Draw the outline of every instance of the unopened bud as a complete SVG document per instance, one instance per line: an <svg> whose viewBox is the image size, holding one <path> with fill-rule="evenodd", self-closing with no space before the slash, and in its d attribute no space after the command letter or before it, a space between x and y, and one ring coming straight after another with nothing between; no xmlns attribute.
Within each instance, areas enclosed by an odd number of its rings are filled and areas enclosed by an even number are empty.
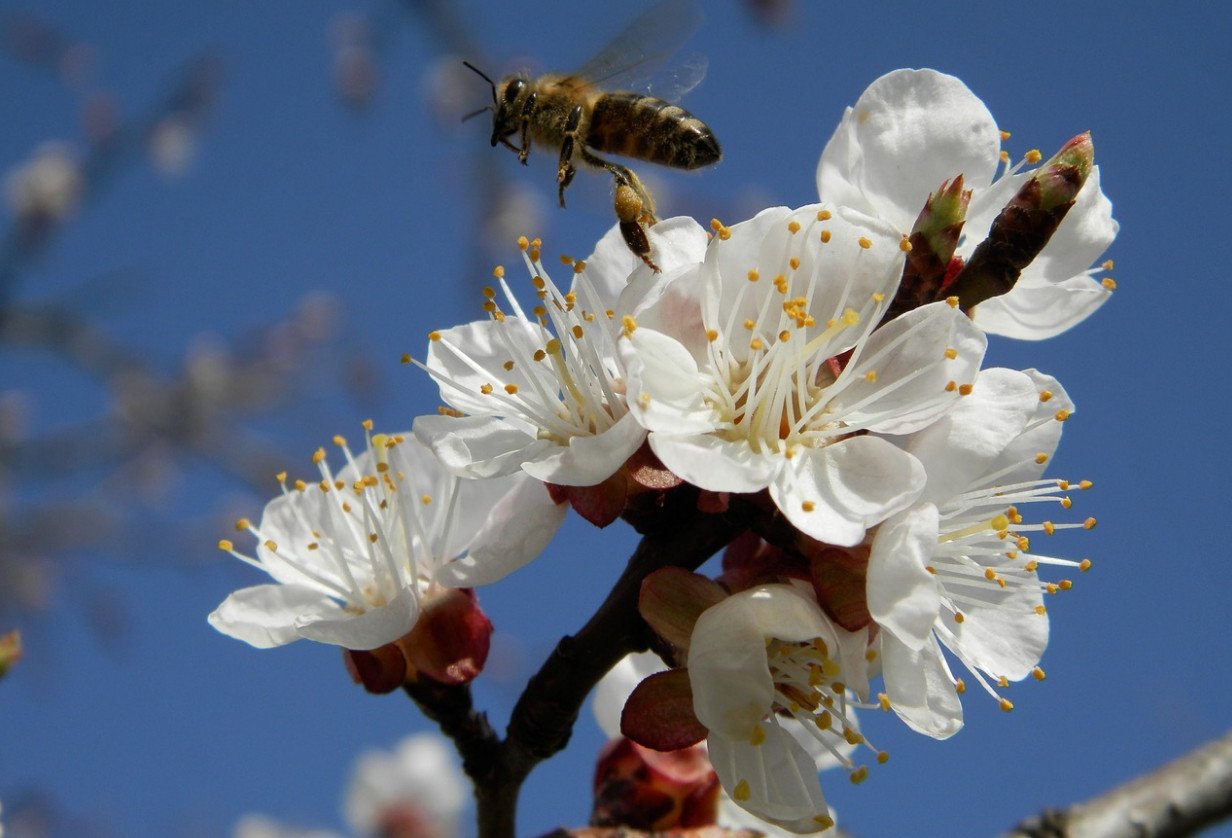
<svg viewBox="0 0 1232 838"><path fill-rule="evenodd" d="M961 173L954 180L943 183L938 191L930 195L912 230L901 282L894 299L883 317L884 322L905 312L939 299L966 218L967 208L973 192L963 189L964 183Z"/></svg>
<svg viewBox="0 0 1232 838"><path fill-rule="evenodd" d="M1093 145L1088 131L1070 140L1028 180L993 222L987 239L979 245L944 293L958 297L963 311L969 311L981 302L1011 291L1022 271L1042 251L1076 199L1090 172L1093 160Z"/></svg>

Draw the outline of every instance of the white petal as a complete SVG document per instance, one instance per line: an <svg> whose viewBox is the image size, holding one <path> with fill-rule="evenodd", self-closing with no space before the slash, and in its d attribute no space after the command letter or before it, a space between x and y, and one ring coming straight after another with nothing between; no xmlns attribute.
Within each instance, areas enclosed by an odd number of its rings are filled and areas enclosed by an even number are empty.
<svg viewBox="0 0 1232 838"><path fill-rule="evenodd" d="M510 411L501 401L505 385L514 383L521 392L534 392L529 375L535 374L555 382L555 374L546 360L534 361L535 352L544 348L551 336L542 326L507 315L502 321L490 320L476 321L439 332L438 340L430 340L426 365L439 379L441 397L447 404L467 413L486 415L504 415ZM489 384L496 392L485 395L480 388ZM458 352L464 353L467 361L459 357Z"/></svg>
<svg viewBox="0 0 1232 838"><path fill-rule="evenodd" d="M527 462L545 456L558 446L547 440L541 440L503 419L491 416L465 416L461 417L425 415L416 418L413 425L413 433L422 444L428 446L446 468L455 473L469 477L494 477L515 473Z"/></svg>
<svg viewBox="0 0 1232 838"><path fill-rule="evenodd" d="M907 725L918 732L939 739L946 739L962 728L962 707L953 681L936 640L932 639L918 650L911 649L889 634L882 634L883 677L892 708Z"/></svg>
<svg viewBox="0 0 1232 838"><path fill-rule="evenodd" d="M1011 468L1000 480L1002 484L1039 478L1048 467L1059 443L1065 422L1055 420L1059 410L1071 414L1077 409L1060 383L1055 378L1029 368L1023 373L1030 378L1037 394L1047 391L1050 395L1047 402L1037 397L1033 404L1033 411L1028 420L1027 429L1013 438L989 467L989 472ZM1042 453L1048 457L1040 463L1037 456Z"/></svg>
<svg viewBox="0 0 1232 838"><path fill-rule="evenodd" d="M651 448L667 468L686 481L707 491L748 493L759 491L771 485L784 460L783 455L754 453L744 441L727 441L711 435L676 437L652 432L649 437Z"/></svg>
<svg viewBox="0 0 1232 838"><path fill-rule="evenodd" d="M271 648L292 642L300 638L295 626L296 619L305 613L318 613L322 610L331 608L340 610L333 601L316 589L290 584L265 584L239 590L230 594L208 618L209 624L222 633L248 643L257 648Z"/></svg>
<svg viewBox="0 0 1232 838"><path fill-rule="evenodd" d="M632 414L626 414L605 432L591 436L571 436L567 446L555 446L546 450L546 455L527 462L522 466L525 472L543 481L568 486L592 486L600 483L615 473L640 446L645 439L646 431Z"/></svg>
<svg viewBox="0 0 1232 838"><path fill-rule="evenodd" d="M812 538L839 546L851 546L861 542L867 528L910 506L924 488L926 475L919 461L884 439L869 435L848 438L820 449L804 449L787 461L787 466L770 486L770 493L776 504L792 524Z"/></svg>
<svg viewBox="0 0 1232 838"><path fill-rule="evenodd" d="M362 614L353 614L340 608L322 613L301 616L296 622L296 627L300 635L308 639L356 650L371 650L399 639L410 631L418 618L419 608L415 590L405 587L386 605L370 609Z"/></svg>
<svg viewBox="0 0 1232 838"><path fill-rule="evenodd" d="M542 553L565 518L567 505L554 503L543 483L527 475L519 475L514 489L505 494L495 506L480 513L486 516L484 528L477 534L467 555L443 566L436 574L436 580L443 585L456 588L474 587L496 581L525 565Z"/></svg>
<svg viewBox="0 0 1232 838"><path fill-rule="evenodd" d="M662 273L656 274L629 250L617 225L613 225L598 242L593 253L587 258L585 274L606 307L615 309L618 314L630 313L635 309L627 304L633 300L626 293L627 286L636 285L642 287L639 295L657 283L661 283L686 266L698 263L704 259L708 238L705 230L692 218L683 216L662 220L647 230L653 257ZM625 305L617 304L619 298Z"/></svg>
<svg viewBox="0 0 1232 838"><path fill-rule="evenodd" d="M706 381L691 353L676 340L655 330L639 327L622 343L621 351L628 370L629 408L641 425L651 431L662 430L674 436L708 432L713 429L716 418L715 412L706 405L704 398Z"/></svg>
<svg viewBox="0 0 1232 838"><path fill-rule="evenodd" d="M736 803L759 817L775 821L784 826L791 824L800 829L800 821L827 814L827 808L817 775L817 769L812 757L792 736L775 724L767 723L762 726L767 738L758 746L712 733L707 740L709 756L724 789L730 794L743 780L749 785L750 797ZM800 831L817 831L817 825L814 821L811 829Z"/></svg>
<svg viewBox="0 0 1232 838"><path fill-rule="evenodd" d="M771 637L790 642L823 638L832 647L837 642L833 630L816 602L790 585L775 584L761 586L735 594L704 611L695 624L689 647L687 664L697 717L708 729L739 738L749 735L753 727L769 709L775 694L766 658L765 640Z"/></svg>
<svg viewBox="0 0 1232 838"><path fill-rule="evenodd" d="M1030 674L1041 658L1049 638L1049 619L1034 610L1043 603L1042 593L1037 586L1014 586L1003 591L998 587L985 593L986 605L968 603L963 606L964 623L946 623L947 630L941 636L946 645L956 649L968 663L996 677L1004 676L1012 681L1021 680Z"/></svg>
<svg viewBox="0 0 1232 838"><path fill-rule="evenodd" d="M1025 373L1002 368L981 370L971 394L960 399L948 413L926 428L901 440L900 445L922 462L929 477L923 498L940 504L969 489L978 478L992 470L992 465L1012 441L1023 432L1040 402L1039 397L1040 387Z"/></svg>
<svg viewBox="0 0 1232 838"><path fill-rule="evenodd" d="M888 520L880 526L873 541L867 571L867 603L870 614L877 623L913 650L921 648L930 636L940 610L941 590L936 578L926 568L937 545L939 517L936 507L931 504L921 504Z"/></svg>
<svg viewBox="0 0 1232 838"><path fill-rule="evenodd" d="M848 365L837 385L845 388L834 397L833 408L835 415L850 423L881 433L902 434L913 432L935 421L959 398L953 382L959 385L973 382L983 357L987 341L982 332L960 311L941 301L911 310L878 328ZM954 349L956 356L951 360L946 354L947 349Z"/></svg>
<svg viewBox="0 0 1232 838"><path fill-rule="evenodd" d="M930 70L897 70L874 81L853 107L846 111L837 131L823 151L817 173L819 195L823 200L848 205L890 221L899 231L910 231L929 194L937 190L945 180L964 174L966 188L981 188L991 183L999 161L1000 133L992 117L981 101L957 78Z"/></svg>
<svg viewBox="0 0 1232 838"><path fill-rule="evenodd" d="M1085 274L1051 284L1032 287L1016 286L1010 293L981 302L973 312L974 322L988 333L1023 340L1040 340L1058 335L1084 320L1109 299L1113 293Z"/></svg>

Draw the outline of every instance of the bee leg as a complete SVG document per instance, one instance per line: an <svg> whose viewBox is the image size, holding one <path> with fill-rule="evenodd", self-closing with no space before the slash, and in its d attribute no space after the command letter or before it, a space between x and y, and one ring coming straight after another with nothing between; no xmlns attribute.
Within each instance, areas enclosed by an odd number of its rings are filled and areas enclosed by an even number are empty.
<svg viewBox="0 0 1232 838"><path fill-rule="evenodd" d="M521 117L520 144L518 151L519 160L523 165L527 165L528 156L530 151L529 130L537 97L536 92L532 91L527 97L522 109Z"/></svg>
<svg viewBox="0 0 1232 838"><path fill-rule="evenodd" d="M561 146L558 168L558 194L560 206L565 207L564 191L571 183L576 171L572 161L578 131L583 110L580 104L571 110L566 122L564 130L564 139Z"/></svg>
<svg viewBox="0 0 1232 838"><path fill-rule="evenodd" d="M627 182L623 182L618 176L615 192L615 212L618 218L620 231L628 248L656 273L660 272L660 268L650 259L650 244L645 230L643 226L644 204L637 191Z"/></svg>

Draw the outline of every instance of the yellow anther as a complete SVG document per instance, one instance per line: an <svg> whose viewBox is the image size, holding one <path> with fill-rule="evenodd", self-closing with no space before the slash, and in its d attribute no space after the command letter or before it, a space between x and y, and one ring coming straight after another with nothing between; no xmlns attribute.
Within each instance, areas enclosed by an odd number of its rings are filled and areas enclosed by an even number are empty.
<svg viewBox="0 0 1232 838"><path fill-rule="evenodd" d="M792 270L797 270L801 264L799 257L791 257L789 260L789 264Z"/></svg>
<svg viewBox="0 0 1232 838"><path fill-rule="evenodd" d="M493 268L492 275L497 278L503 278L505 274L505 270L503 266L498 265Z"/></svg>
<svg viewBox="0 0 1232 838"><path fill-rule="evenodd" d="M822 229L819 236L820 240L823 244L830 242L832 236L831 231L827 229Z"/></svg>
<svg viewBox="0 0 1232 838"><path fill-rule="evenodd" d="M303 491L308 487L305 481L296 479L293 484L293 487L298 491Z"/></svg>
<svg viewBox="0 0 1232 838"><path fill-rule="evenodd" d="M504 389L507 394L512 395L517 394L519 388L516 384L510 383L505 385L503 389Z"/></svg>
<svg viewBox="0 0 1232 838"><path fill-rule="evenodd" d="M1079 568L1080 572L1085 572L1089 570L1092 565L1091 561L1088 559L1083 559L1079 564Z"/></svg>
<svg viewBox="0 0 1232 838"><path fill-rule="evenodd" d="M1037 149L1030 149L1024 156L1025 160L1030 164L1038 163L1042 158L1041 152Z"/></svg>
<svg viewBox="0 0 1232 838"><path fill-rule="evenodd" d="M828 814L819 814L814 816L813 815L813 820L819 827L818 831L825 831L835 826L835 822Z"/></svg>
<svg viewBox="0 0 1232 838"><path fill-rule="evenodd" d="M946 392L953 392L957 390L958 386L956 381L950 379L947 383L944 388Z"/></svg>
<svg viewBox="0 0 1232 838"><path fill-rule="evenodd" d="M622 319L623 335L627 337L631 335L637 328L636 320L630 315L624 315Z"/></svg>
<svg viewBox="0 0 1232 838"><path fill-rule="evenodd" d="M830 711L826 710L814 718L814 725L823 731L831 729L833 722L833 717Z"/></svg>
<svg viewBox="0 0 1232 838"><path fill-rule="evenodd" d="M1053 398L1053 393L1046 389L1039 392L1039 402L1047 402Z"/></svg>
<svg viewBox="0 0 1232 838"><path fill-rule="evenodd" d="M1087 530L1093 529L1096 525L1097 521L1095 517L1088 517L1083 523L1083 528Z"/></svg>
<svg viewBox="0 0 1232 838"><path fill-rule="evenodd" d="M218 542L218 548L223 551L230 552L234 549L234 545L230 540L224 539L220 539Z"/></svg>
<svg viewBox="0 0 1232 838"><path fill-rule="evenodd" d="M751 331L755 328L756 322L752 319L745 319L742 325L746 330Z"/></svg>
<svg viewBox="0 0 1232 838"><path fill-rule="evenodd" d="M1014 706L1012 702L1005 698L1001 698L999 702L999 706L1001 710L1005 712L1009 712L1013 710Z"/></svg>
<svg viewBox="0 0 1232 838"><path fill-rule="evenodd" d="M757 282L760 277L759 271L756 269L750 269L747 273L747 277L748 281L753 282Z"/></svg>
<svg viewBox="0 0 1232 838"><path fill-rule="evenodd" d="M889 753L885 751L881 751L877 753L876 759L879 764L885 764L889 759Z"/></svg>
<svg viewBox="0 0 1232 838"><path fill-rule="evenodd" d="M1008 140L1011 136L1011 132L1004 130L999 130L1000 136L1002 142Z"/></svg>
<svg viewBox="0 0 1232 838"><path fill-rule="evenodd" d="M858 245L863 249L870 249L872 246L872 241L866 237L861 236L858 240Z"/></svg>
<svg viewBox="0 0 1232 838"><path fill-rule="evenodd" d="M779 332L777 337L779 342L788 342L791 337L791 332L787 330L783 330Z"/></svg>
<svg viewBox="0 0 1232 838"><path fill-rule="evenodd" d="M756 724L753 729L750 738L751 745L758 746L763 744L766 739L766 733L761 724Z"/></svg>
<svg viewBox="0 0 1232 838"><path fill-rule="evenodd" d="M991 568L986 568L984 572L984 576L988 581L992 581L996 579L996 572Z"/></svg>
<svg viewBox="0 0 1232 838"><path fill-rule="evenodd" d="M859 314L853 309L849 307L844 310L841 317L842 323L846 326L851 327L859 324L860 320Z"/></svg>
<svg viewBox="0 0 1232 838"><path fill-rule="evenodd" d="M1045 616L1047 612L1045 606L1041 605L1036 605L1033 609L1036 614L1040 616Z"/></svg>
<svg viewBox="0 0 1232 838"><path fill-rule="evenodd" d="M569 255L561 254L559 258L562 265L571 265L574 261Z"/></svg>
<svg viewBox="0 0 1232 838"><path fill-rule="evenodd" d="M1116 281L1111 277L1106 277L1101 280L1101 284L1107 291L1114 291L1117 287Z"/></svg>
<svg viewBox="0 0 1232 838"><path fill-rule="evenodd" d="M962 612L956 611L953 618L956 623L960 624L965 621L965 617Z"/></svg>
<svg viewBox="0 0 1232 838"><path fill-rule="evenodd" d="M1059 590L1058 586L1054 583L1047 583L1045 586L1045 592L1049 594L1056 594Z"/></svg>
<svg viewBox="0 0 1232 838"><path fill-rule="evenodd" d="M1023 552L1029 552L1030 548L1030 540L1025 536L1019 536L1015 541L1017 548Z"/></svg>
<svg viewBox="0 0 1232 838"><path fill-rule="evenodd" d="M1002 163L1008 163L1010 158L1009 157L1009 153L1005 150L1001 150L999 153L999 158Z"/></svg>
<svg viewBox="0 0 1232 838"><path fill-rule="evenodd" d="M276 479L280 484L285 483L287 476L287 472L281 471L275 475Z"/></svg>
<svg viewBox="0 0 1232 838"><path fill-rule="evenodd" d="M1045 452L1038 452L1034 458L1035 463L1041 465L1047 462L1050 456Z"/></svg>
<svg viewBox="0 0 1232 838"><path fill-rule="evenodd" d="M485 383L481 385L480 390L481 394L486 395L490 395L494 389L492 383Z"/></svg>
<svg viewBox="0 0 1232 838"><path fill-rule="evenodd" d="M764 344L760 338L753 338L750 342L749 346L751 350L755 351L759 351L764 348Z"/></svg>
<svg viewBox="0 0 1232 838"><path fill-rule="evenodd" d="M717 340L719 336L719 332L712 328L711 328L706 331L707 340L711 342Z"/></svg>
<svg viewBox="0 0 1232 838"><path fill-rule="evenodd" d="M542 291L546 289L547 285L546 280L541 276L535 275L531 281L534 288L538 291Z"/></svg>
<svg viewBox="0 0 1232 838"><path fill-rule="evenodd" d="M717 233L723 226L719 219L715 218L712 218L709 225L712 230Z"/></svg>
<svg viewBox="0 0 1232 838"><path fill-rule="evenodd" d="M577 260L573 266L573 272L576 274L580 274L585 270L586 266L586 260Z"/></svg>
<svg viewBox="0 0 1232 838"><path fill-rule="evenodd" d="M332 439L333 444L337 447L341 448L347 446L347 441L343 436L339 435L335 435Z"/></svg>
<svg viewBox="0 0 1232 838"><path fill-rule="evenodd" d="M1081 490L1086 490L1092 488L1093 482L1089 480L1081 480L1078 485Z"/></svg>
<svg viewBox="0 0 1232 838"><path fill-rule="evenodd" d="M1072 589L1073 585L1072 580L1067 579L1063 579L1058 583L1058 587L1063 591Z"/></svg>
<svg viewBox="0 0 1232 838"><path fill-rule="evenodd" d="M575 339L581 339L584 334L584 330L580 324L576 324L572 326L571 331L572 334Z"/></svg>
<svg viewBox="0 0 1232 838"><path fill-rule="evenodd" d="M794 220L790 221L787 227L790 233L794 234L799 232L801 226L798 221Z"/></svg>
<svg viewBox="0 0 1232 838"><path fill-rule="evenodd" d="M965 693L966 689L965 681L961 678L957 678L955 684L955 690L957 694L961 695Z"/></svg>
<svg viewBox="0 0 1232 838"><path fill-rule="evenodd" d="M312 454L312 462L315 464L319 464L326 459L326 453L324 448L319 448Z"/></svg>
<svg viewBox="0 0 1232 838"><path fill-rule="evenodd" d="M1103 270L1110 271L1115 268L1115 263L1113 259L1109 259L1103 262L1101 266Z"/></svg>
<svg viewBox="0 0 1232 838"><path fill-rule="evenodd" d="M1024 568L1027 572L1036 572L1038 568L1038 561L1032 559L1025 563Z"/></svg>
<svg viewBox="0 0 1232 838"><path fill-rule="evenodd" d="M926 571L933 575L936 575L937 571L935 567L930 565L926 567Z"/></svg>
<svg viewBox="0 0 1232 838"><path fill-rule="evenodd" d="M874 292L872 295L872 300L877 304L884 302L885 298L885 294L881 292Z"/></svg>
<svg viewBox="0 0 1232 838"><path fill-rule="evenodd" d="M952 308L958 308L960 302L958 296L950 296L945 299L946 304Z"/></svg>
<svg viewBox="0 0 1232 838"><path fill-rule="evenodd" d="M537 362L543 361L549 355L544 349L540 349L533 352L532 359Z"/></svg>
<svg viewBox="0 0 1232 838"><path fill-rule="evenodd" d="M833 216L829 210L822 209L817 212L816 217L818 221L824 221L828 220Z"/></svg>
<svg viewBox="0 0 1232 838"><path fill-rule="evenodd" d="M750 799L751 793L750 785L747 780L741 779L735 786L732 791L732 799L738 802L744 802Z"/></svg>
<svg viewBox="0 0 1232 838"><path fill-rule="evenodd" d="M865 653L865 657L867 662L873 662L877 657L877 650L869 648Z"/></svg>
<svg viewBox="0 0 1232 838"><path fill-rule="evenodd" d="M852 746L861 744L865 741L864 736L857 731L851 728L845 728L843 732L844 739Z"/></svg>
<svg viewBox="0 0 1232 838"><path fill-rule="evenodd" d="M718 232L718 237L721 241L725 241L729 240L731 235L731 231L729 227L723 226Z"/></svg>
<svg viewBox="0 0 1232 838"><path fill-rule="evenodd" d="M945 357L950 360L955 360L958 356L957 350L951 347L947 347L944 353Z"/></svg>
<svg viewBox="0 0 1232 838"><path fill-rule="evenodd" d="M884 711L889 711L891 708L891 703L887 693L879 693L877 698L880 708Z"/></svg>
<svg viewBox="0 0 1232 838"><path fill-rule="evenodd" d="M907 235L903 234L900 240L899 247L902 252L906 253L912 251L912 245Z"/></svg>
<svg viewBox="0 0 1232 838"><path fill-rule="evenodd" d="M248 531L251 527L251 523L249 519L245 518L239 518L235 523L235 529L238 531Z"/></svg>
<svg viewBox="0 0 1232 838"><path fill-rule="evenodd" d="M1053 535L1055 532L1055 524L1050 521L1044 521L1042 525L1044 532L1048 535Z"/></svg>
<svg viewBox="0 0 1232 838"><path fill-rule="evenodd" d="M1056 411L1055 418L1056 420L1062 422L1066 421L1070 415L1070 411L1063 409Z"/></svg>
<svg viewBox="0 0 1232 838"><path fill-rule="evenodd" d="M960 396L968 396L973 390L973 384L967 383L959 386L958 391Z"/></svg>
<svg viewBox="0 0 1232 838"><path fill-rule="evenodd" d="M1063 508L1069 510L1072 506L1072 500L1068 496L1061 498L1060 503Z"/></svg>
<svg viewBox="0 0 1232 838"><path fill-rule="evenodd" d="M875 382L877 379L877 372L874 370L869 370L864 376L867 381L871 382Z"/></svg>
<svg viewBox="0 0 1232 838"><path fill-rule="evenodd" d="M649 393L643 392L638 395L638 402L643 408L648 407L651 401L651 397Z"/></svg>
<svg viewBox="0 0 1232 838"><path fill-rule="evenodd" d="M523 235L518 237L517 241L517 245L520 251L525 251L530 247L530 242L527 237Z"/></svg>
<svg viewBox="0 0 1232 838"><path fill-rule="evenodd" d="M990 526L992 530L1001 531L1007 529L1009 525L1008 517L1003 513L992 518L990 522Z"/></svg>
<svg viewBox="0 0 1232 838"><path fill-rule="evenodd" d="M998 678L998 686L1003 689L1009 688L1009 682L1006 676L1003 675Z"/></svg>
<svg viewBox="0 0 1232 838"><path fill-rule="evenodd" d="M866 766L861 766L851 773L850 779L853 784L858 784L863 782L867 778L868 770Z"/></svg>
<svg viewBox="0 0 1232 838"><path fill-rule="evenodd" d="M1046 676L1045 672L1040 666L1035 666L1032 671L1032 676L1035 680L1040 681L1045 680Z"/></svg>
<svg viewBox="0 0 1232 838"><path fill-rule="evenodd" d="M496 303L492 301L486 301L481 306L482 310L486 313L495 315L499 314Z"/></svg>
<svg viewBox="0 0 1232 838"><path fill-rule="evenodd" d="M273 552L277 552L278 546L276 542L272 539L267 539L264 543L264 545L269 551Z"/></svg>

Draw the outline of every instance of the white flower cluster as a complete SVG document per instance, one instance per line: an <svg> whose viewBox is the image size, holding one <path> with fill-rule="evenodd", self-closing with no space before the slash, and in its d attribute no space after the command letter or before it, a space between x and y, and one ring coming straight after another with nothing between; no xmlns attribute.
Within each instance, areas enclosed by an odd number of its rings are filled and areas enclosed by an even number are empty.
<svg viewBox="0 0 1232 838"><path fill-rule="evenodd" d="M1093 277L1118 228L1092 167L1059 227L1007 292L966 306L941 295L894 312L917 218L944 185L962 177L965 210L950 267L960 269L996 225L997 214L1039 170L1009 165L1001 150L1002 135L985 106L957 79L937 72L901 70L877 80L846 113L817 166L818 204L770 209L731 227L670 218L649 230L659 274L629 252L614 228L586 261L567 260L568 284L552 280L537 241L520 241L535 300L524 308L500 268L485 298L486 319L433 333L423 367L438 383L448 410L416 419L411 436L369 435L367 449L334 475L319 454L320 482L287 486L252 530L259 542L253 563L278 582L236 592L209 618L218 629L260 647L305 637L357 649L374 649L408 634L436 592L492 582L537 556L562 520L564 497L592 521L606 525L640 487L631 457L715 497L754 496L796 539L745 551L683 641L676 643L711 760L729 799L775 828L813 833L834 823L816 778L820 766L841 763L859 780L867 773L851 757L865 743L855 714L864 707L893 710L913 729L941 739L961 728L964 680L950 671L953 660L1008 710L1007 683L1044 674L1038 665L1049 631L1043 596L1069 584L1040 580L1041 565L1088 566L1035 552L1032 541L1067 526L1032 514L1033 503L1070 507L1069 490L1090 485L1042 477L1074 405L1058 382L1037 370L982 369L988 334L1040 340L1081 322L1109 297L1114 283Z"/></svg>

